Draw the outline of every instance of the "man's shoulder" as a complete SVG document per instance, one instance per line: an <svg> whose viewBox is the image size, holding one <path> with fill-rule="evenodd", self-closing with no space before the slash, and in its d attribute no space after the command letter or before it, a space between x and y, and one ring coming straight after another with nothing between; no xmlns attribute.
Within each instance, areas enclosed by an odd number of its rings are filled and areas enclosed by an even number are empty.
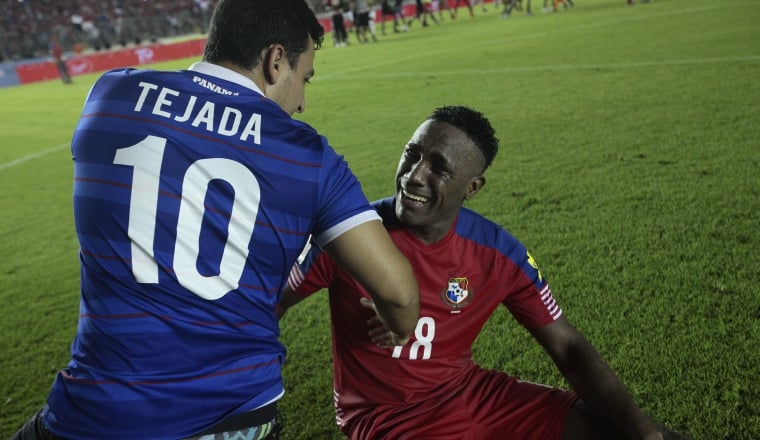
<svg viewBox="0 0 760 440"><path fill-rule="evenodd" d="M459 236L479 243L486 246L494 248L512 248L516 245L522 246L518 239L511 234L505 227L493 220L478 212L468 208L462 207L459 213L455 227L455 231Z"/></svg>
<svg viewBox="0 0 760 440"><path fill-rule="evenodd" d="M132 67L121 67L108 70L102 74L101 78L110 77L148 77L157 76L164 72L156 70L150 69L144 69Z"/></svg>
<svg viewBox="0 0 760 440"><path fill-rule="evenodd" d="M458 223L471 224L475 225L478 227L487 229L498 230L507 233L506 229L495 221L472 209L463 206L460 210L458 217Z"/></svg>
<svg viewBox="0 0 760 440"><path fill-rule="evenodd" d="M394 196L390 196L385 198L373 201L371 204L374 209L376 210L382 221L385 227L388 228L398 223L398 220L395 214L394 206L395 198Z"/></svg>
<svg viewBox="0 0 760 440"><path fill-rule="evenodd" d="M123 67L109 70L103 73L95 82L94 87L121 87L122 85L143 82L158 82L165 72L149 69L143 69L131 67Z"/></svg>

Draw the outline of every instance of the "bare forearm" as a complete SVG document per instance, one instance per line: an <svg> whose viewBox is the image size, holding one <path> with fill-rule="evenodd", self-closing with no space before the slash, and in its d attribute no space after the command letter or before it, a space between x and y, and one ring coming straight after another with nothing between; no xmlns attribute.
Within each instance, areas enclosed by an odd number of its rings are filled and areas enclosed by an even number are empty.
<svg viewBox="0 0 760 440"><path fill-rule="evenodd" d="M419 293L418 286L410 265L404 256L398 251L380 222L368 222L343 234L324 247L334 260L358 281L371 294L379 316L386 328L397 335L400 343L405 343L411 335L416 325L419 313Z"/></svg>
<svg viewBox="0 0 760 440"><path fill-rule="evenodd" d="M379 303L375 303L377 313L386 328L392 331L396 336L395 345L403 345L409 340L418 320L419 312L419 303L415 304L411 303L401 306L391 303Z"/></svg>
<svg viewBox="0 0 760 440"><path fill-rule="evenodd" d="M416 326L419 315L419 295L408 295L407 292L418 292L418 287L410 266L405 258L399 252L398 256L389 255L383 266L384 276L379 277L376 283L370 280L360 281L372 296L376 307L377 313L386 328L394 333L397 337L397 344L402 345L407 342Z"/></svg>
<svg viewBox="0 0 760 440"><path fill-rule="evenodd" d="M575 344L574 348L568 351L567 359L557 365L572 388L585 403L612 423L630 439L641 439L659 430L658 425L641 411L630 393L611 368L588 342L584 340Z"/></svg>
<svg viewBox="0 0 760 440"><path fill-rule="evenodd" d="M635 402L632 396L611 368L588 341L564 316L553 323L529 330L551 357L572 388L589 408L612 425L628 439L658 439L662 427L642 412Z"/></svg>

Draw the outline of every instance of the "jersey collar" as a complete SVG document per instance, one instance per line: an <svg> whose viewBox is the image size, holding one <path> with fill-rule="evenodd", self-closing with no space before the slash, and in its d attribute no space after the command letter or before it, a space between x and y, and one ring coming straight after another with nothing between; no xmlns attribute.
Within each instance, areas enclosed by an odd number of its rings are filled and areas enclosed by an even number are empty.
<svg viewBox="0 0 760 440"><path fill-rule="evenodd" d="M253 90L263 96L264 94L252 80L238 73L224 67L214 64L206 62L195 62L190 66L188 70L197 72L216 77L232 82Z"/></svg>

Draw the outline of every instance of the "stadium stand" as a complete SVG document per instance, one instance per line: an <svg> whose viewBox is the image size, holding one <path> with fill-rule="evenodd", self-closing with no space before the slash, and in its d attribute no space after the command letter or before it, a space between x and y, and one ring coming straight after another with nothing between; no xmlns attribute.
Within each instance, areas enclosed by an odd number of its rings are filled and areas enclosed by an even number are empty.
<svg viewBox="0 0 760 440"><path fill-rule="evenodd" d="M0 61L18 60L46 56L51 38L54 34L65 51L77 53L90 50L97 51L154 41L163 38L205 32L215 0L167 0L161 1L123 0L1 0L4 4L0 24Z"/></svg>

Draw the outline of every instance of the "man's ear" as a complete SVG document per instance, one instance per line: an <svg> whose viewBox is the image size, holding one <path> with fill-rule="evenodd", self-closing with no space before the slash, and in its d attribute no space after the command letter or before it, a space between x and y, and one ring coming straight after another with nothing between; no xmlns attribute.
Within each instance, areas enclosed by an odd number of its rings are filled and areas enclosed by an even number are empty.
<svg viewBox="0 0 760 440"><path fill-rule="evenodd" d="M271 44L265 51L263 58L263 71L266 82L270 85L276 84L279 78L280 74L283 70L287 61L285 55L285 48L280 44Z"/></svg>
<svg viewBox="0 0 760 440"><path fill-rule="evenodd" d="M468 186L467 191L465 195L465 200L469 200L473 198L480 190L484 186L486 182L486 178L483 176L478 176L470 180Z"/></svg>

